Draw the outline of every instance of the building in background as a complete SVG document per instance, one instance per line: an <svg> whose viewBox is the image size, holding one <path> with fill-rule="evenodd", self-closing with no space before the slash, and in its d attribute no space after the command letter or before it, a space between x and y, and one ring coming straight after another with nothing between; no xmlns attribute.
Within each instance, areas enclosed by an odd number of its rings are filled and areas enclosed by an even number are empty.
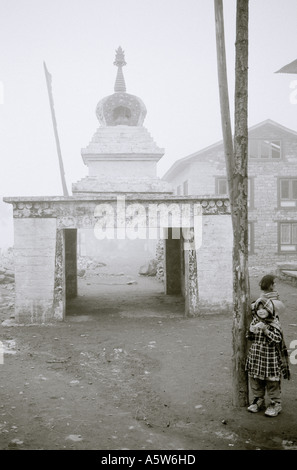
<svg viewBox="0 0 297 470"><path fill-rule="evenodd" d="M249 263L250 267L274 270L282 263L297 263L297 132L287 128L271 120L267 120L249 128L248 184L249 236ZM163 177L164 181L170 182L177 195L207 195L220 196L228 193L223 140L204 149L176 161Z"/></svg>

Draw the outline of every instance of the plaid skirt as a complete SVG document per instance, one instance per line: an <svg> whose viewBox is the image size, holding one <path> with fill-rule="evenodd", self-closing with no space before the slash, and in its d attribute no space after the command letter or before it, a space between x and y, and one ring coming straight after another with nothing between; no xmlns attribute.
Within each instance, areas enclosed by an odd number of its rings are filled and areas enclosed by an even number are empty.
<svg viewBox="0 0 297 470"><path fill-rule="evenodd" d="M271 346L264 343L260 344L255 342L251 347L248 356L246 365L246 369L251 376L256 377L263 380L268 379L280 379L281 373L281 366L280 357L277 349Z"/></svg>
<svg viewBox="0 0 297 470"><path fill-rule="evenodd" d="M268 339L262 332L260 332L254 335L254 340L248 353L246 364L246 369L249 375L263 380L267 379L274 380L280 379L282 371L282 362L279 348L277 343Z"/></svg>

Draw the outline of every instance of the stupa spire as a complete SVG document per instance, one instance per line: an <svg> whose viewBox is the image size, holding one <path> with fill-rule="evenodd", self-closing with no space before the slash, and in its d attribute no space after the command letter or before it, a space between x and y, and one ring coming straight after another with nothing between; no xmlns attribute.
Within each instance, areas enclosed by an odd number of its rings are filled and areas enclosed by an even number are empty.
<svg viewBox="0 0 297 470"><path fill-rule="evenodd" d="M114 89L115 92L126 92L126 86L124 77L122 69L122 67L126 65L124 53L124 52L120 45L116 51L116 55L114 63L118 68L117 73Z"/></svg>

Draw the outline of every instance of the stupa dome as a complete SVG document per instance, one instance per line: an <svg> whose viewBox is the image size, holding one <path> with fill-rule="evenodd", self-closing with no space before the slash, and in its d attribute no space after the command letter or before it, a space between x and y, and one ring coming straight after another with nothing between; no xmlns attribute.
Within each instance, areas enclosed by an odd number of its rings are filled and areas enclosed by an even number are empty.
<svg viewBox="0 0 297 470"><path fill-rule="evenodd" d="M126 87L122 69L126 64L124 56L124 52L120 46L116 52L116 56L114 64L118 67L114 90L115 92L99 101L96 108L96 115L99 121L102 126L116 126L120 125L135 126L142 126L147 112L146 108L142 100L138 97L134 95L126 93Z"/></svg>

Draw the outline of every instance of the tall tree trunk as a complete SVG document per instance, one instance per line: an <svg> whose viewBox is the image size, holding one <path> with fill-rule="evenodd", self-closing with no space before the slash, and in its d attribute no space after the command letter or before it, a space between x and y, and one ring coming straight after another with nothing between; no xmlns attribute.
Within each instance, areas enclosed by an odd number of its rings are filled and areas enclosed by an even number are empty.
<svg viewBox="0 0 297 470"><path fill-rule="evenodd" d="M233 402L235 406L246 406L248 399L248 387L245 369L246 351L246 335L247 321L250 310L250 294L248 264L248 208L247 204L248 198L248 32L249 0L237 0L236 23L236 49L235 72L235 119L234 142L234 158L233 179L232 183L233 191L232 207L233 233L234 238L233 249L234 312L232 333L233 345Z"/></svg>
<svg viewBox="0 0 297 470"><path fill-rule="evenodd" d="M235 122L234 143L233 145L230 119L224 33L223 6L222 0L215 0L216 32L219 88L220 94L221 116L231 212L233 232L233 305L234 309L232 333L233 352L232 359L233 401L234 406L245 406L248 401L248 383L245 370L246 350L246 331L248 314L250 309L248 263L248 222L247 197L248 183L247 158L248 136L247 118L248 90L248 0L237 0L236 31L235 98Z"/></svg>

